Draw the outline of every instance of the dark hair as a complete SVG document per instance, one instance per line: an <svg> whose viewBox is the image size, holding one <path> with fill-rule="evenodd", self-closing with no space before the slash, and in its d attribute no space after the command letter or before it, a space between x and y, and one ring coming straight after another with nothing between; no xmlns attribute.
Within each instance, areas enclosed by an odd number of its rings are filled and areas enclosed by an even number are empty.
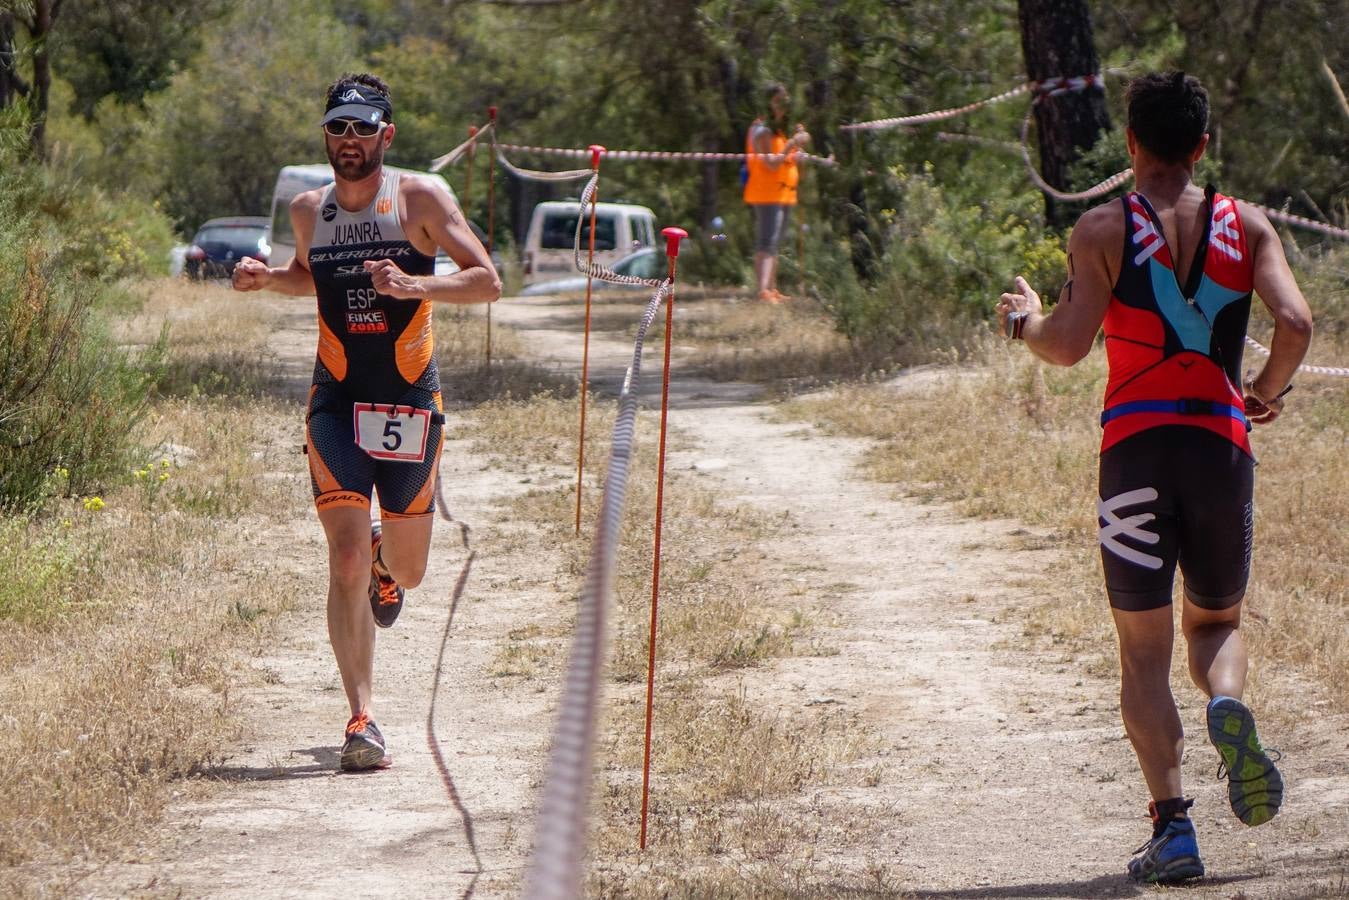
<svg viewBox="0 0 1349 900"><path fill-rule="evenodd" d="M370 73L344 73L328 87L325 97L325 102L330 103L340 92L341 88L351 85L356 84L371 88L376 91L392 103L391 93L387 84L379 77Z"/></svg>
<svg viewBox="0 0 1349 900"><path fill-rule="evenodd" d="M785 95L788 105L790 105L791 95L786 85L780 82L766 82L762 94L762 107L759 116L770 129L779 130L773 117L772 99L779 94Z"/></svg>
<svg viewBox="0 0 1349 900"><path fill-rule="evenodd" d="M1208 94L1198 79L1181 71L1167 73L1154 73L1134 79L1129 85L1126 96L1128 124L1141 146L1162 161L1176 163L1188 162L1207 130L1209 111Z"/></svg>

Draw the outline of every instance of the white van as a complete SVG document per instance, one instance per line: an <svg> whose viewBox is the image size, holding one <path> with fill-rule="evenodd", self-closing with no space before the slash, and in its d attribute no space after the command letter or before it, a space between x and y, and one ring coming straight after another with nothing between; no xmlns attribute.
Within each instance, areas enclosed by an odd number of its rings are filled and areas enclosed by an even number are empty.
<svg viewBox="0 0 1349 900"><path fill-rule="evenodd" d="M557 278L575 272L573 254L577 222L581 209L580 201L549 201L539 203L534 209L526 236L523 260L523 276L526 283ZM638 205L600 202L596 205L595 261L607 268L636 250L656 245L655 215L651 209ZM589 247L589 210L587 206L581 234L581 251L586 255Z"/></svg>
<svg viewBox="0 0 1349 900"><path fill-rule="evenodd" d="M272 248L269 265L283 266L289 263L295 252L294 237L289 211L289 204L297 194L324 186L334 181L333 168L327 163L310 165L290 165L282 167L278 174L274 189L271 207L270 241ZM440 184L454 197L454 192L444 177L438 174L410 170L386 165L384 170L428 177ZM443 253L436 258L436 275L458 269Z"/></svg>

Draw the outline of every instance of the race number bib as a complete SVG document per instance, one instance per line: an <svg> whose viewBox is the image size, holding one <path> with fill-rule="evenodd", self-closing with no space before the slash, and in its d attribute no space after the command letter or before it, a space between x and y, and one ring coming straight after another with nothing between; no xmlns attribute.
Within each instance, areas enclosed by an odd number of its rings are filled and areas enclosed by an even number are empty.
<svg viewBox="0 0 1349 900"><path fill-rule="evenodd" d="M406 406L370 403L356 403L354 407L354 427L357 443L371 458L411 462L420 462L424 460L428 431L432 416L430 410Z"/></svg>

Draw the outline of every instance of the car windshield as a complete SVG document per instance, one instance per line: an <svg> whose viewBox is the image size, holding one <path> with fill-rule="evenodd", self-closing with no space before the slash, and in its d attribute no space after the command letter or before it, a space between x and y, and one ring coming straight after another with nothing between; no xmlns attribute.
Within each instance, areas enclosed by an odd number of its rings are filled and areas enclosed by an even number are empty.
<svg viewBox="0 0 1349 900"><path fill-rule="evenodd" d="M554 249L571 249L574 245L577 221L577 213L548 213L545 217L540 238L540 248L545 250ZM595 247L596 251L606 251L615 249L616 218L611 215L598 215L596 223ZM581 248L588 248L589 236L589 218L587 217L581 232Z"/></svg>
<svg viewBox="0 0 1349 900"><path fill-rule="evenodd" d="M647 279L661 278L664 274L661 270L660 259L658 254L650 252L643 252L633 254L614 264L614 271L620 274Z"/></svg>
<svg viewBox="0 0 1349 900"><path fill-rule="evenodd" d="M217 225L202 227L194 238L194 243L198 245L207 244L221 244L238 247L256 247L265 235L265 229L258 226L242 226Z"/></svg>

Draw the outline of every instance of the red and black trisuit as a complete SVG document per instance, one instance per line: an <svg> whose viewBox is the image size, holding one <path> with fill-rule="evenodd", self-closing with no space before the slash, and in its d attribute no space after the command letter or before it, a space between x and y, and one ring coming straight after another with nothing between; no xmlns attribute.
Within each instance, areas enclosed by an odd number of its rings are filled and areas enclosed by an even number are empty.
<svg viewBox="0 0 1349 900"><path fill-rule="evenodd" d="M1150 610L1170 604L1175 567L1180 565L1188 598L1202 607L1221 610L1244 597L1252 543L1254 464L1240 383L1241 364L1252 293L1253 265L1237 203L1210 187L1206 189L1207 222L1186 281L1180 282L1158 217L1144 195L1133 191L1120 200L1126 227L1121 269L1103 322L1110 375L1104 399L1098 502L1099 538L1110 605L1123 610Z"/></svg>

